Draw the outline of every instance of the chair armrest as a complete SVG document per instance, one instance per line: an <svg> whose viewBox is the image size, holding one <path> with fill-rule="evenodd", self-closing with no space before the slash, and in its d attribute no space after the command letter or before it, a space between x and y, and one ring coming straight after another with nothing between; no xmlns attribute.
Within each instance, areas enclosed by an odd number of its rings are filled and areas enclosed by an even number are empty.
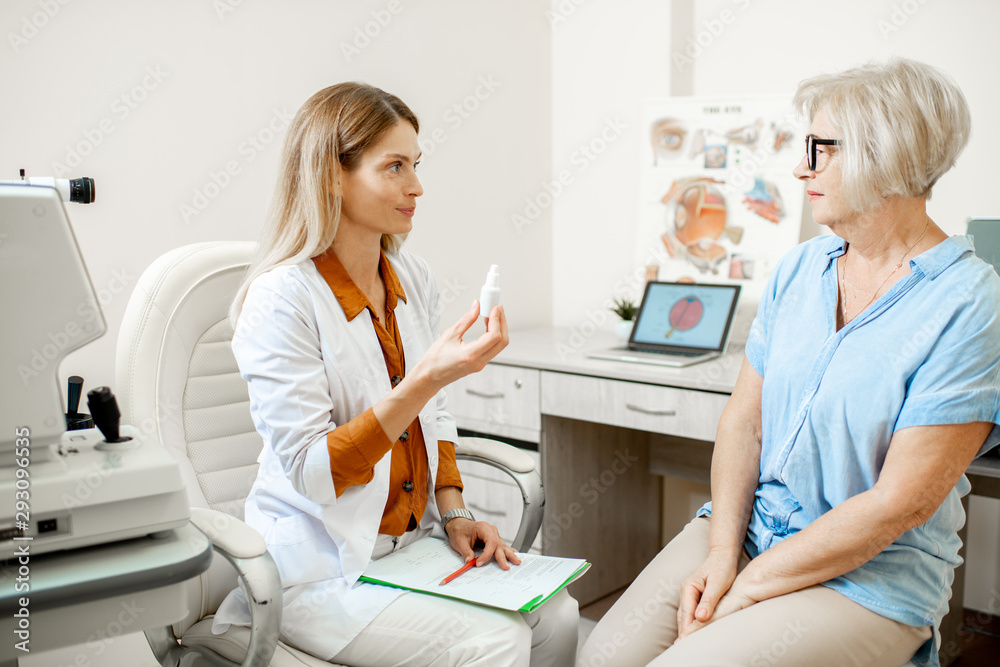
<svg viewBox="0 0 1000 667"><path fill-rule="evenodd" d="M191 522L208 537L215 550L234 566L236 570L251 612L251 637L242 667L266 667L270 664L279 639L282 607L282 587L279 573L262 537L245 523L229 515L214 510L202 508L191 508Z"/></svg>
<svg viewBox="0 0 1000 667"><path fill-rule="evenodd" d="M511 545L516 551L525 552L530 548L541 526L544 508L545 496L540 475L535 468L534 460L522 451L506 443L485 438L473 437L460 437L455 445L457 459L479 462L497 468L511 477L520 489L523 502L523 509L518 531Z"/></svg>
<svg viewBox="0 0 1000 667"><path fill-rule="evenodd" d="M515 473L529 473L535 470L535 464L532 458L519 449L506 443L490 439L478 437L460 437L455 445L456 453L466 459L477 458L490 461L492 465L502 469L506 468Z"/></svg>
<svg viewBox="0 0 1000 667"><path fill-rule="evenodd" d="M266 553L266 545L260 534L242 521L230 515L212 509L191 507L190 512L190 522L208 537L215 549L223 551L234 557L246 559L261 556Z"/></svg>

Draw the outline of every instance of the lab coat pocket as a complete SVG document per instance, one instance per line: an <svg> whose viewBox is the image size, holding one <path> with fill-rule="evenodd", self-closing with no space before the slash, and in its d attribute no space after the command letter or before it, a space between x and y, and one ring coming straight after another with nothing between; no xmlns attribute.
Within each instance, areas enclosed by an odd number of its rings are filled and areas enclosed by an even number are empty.
<svg viewBox="0 0 1000 667"><path fill-rule="evenodd" d="M277 519L268 532L266 540L269 552L276 563L284 587L331 578L339 573L335 547L329 539L318 520L305 513L301 513Z"/></svg>
<svg viewBox="0 0 1000 667"><path fill-rule="evenodd" d="M282 546L298 544L314 537L316 532L310 516L304 513L294 514L294 515L276 518L268 532L265 540L268 546Z"/></svg>

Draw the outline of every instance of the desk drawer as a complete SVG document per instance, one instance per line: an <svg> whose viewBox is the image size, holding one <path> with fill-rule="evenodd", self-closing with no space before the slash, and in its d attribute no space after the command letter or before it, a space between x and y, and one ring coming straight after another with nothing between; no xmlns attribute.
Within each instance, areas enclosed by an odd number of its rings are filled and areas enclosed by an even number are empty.
<svg viewBox="0 0 1000 667"><path fill-rule="evenodd" d="M492 435L514 438L539 443L541 426L539 392L540 374L538 370L489 363L482 371L465 377L447 387L448 411L455 417L459 427Z"/></svg>
<svg viewBox="0 0 1000 667"><path fill-rule="evenodd" d="M729 396L700 391L550 372L543 372L541 402L543 414L707 441L714 441L718 423Z"/></svg>

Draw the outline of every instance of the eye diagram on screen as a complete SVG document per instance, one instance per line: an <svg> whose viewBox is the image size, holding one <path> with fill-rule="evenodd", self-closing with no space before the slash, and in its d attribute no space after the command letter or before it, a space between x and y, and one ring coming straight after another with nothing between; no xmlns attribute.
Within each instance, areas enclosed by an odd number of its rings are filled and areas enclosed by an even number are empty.
<svg viewBox="0 0 1000 667"><path fill-rule="evenodd" d="M677 300L671 308L669 317L670 329L665 333L664 338L669 338L676 331L686 331L691 329L698 325L701 321L704 313L704 306L700 299L694 296L689 296Z"/></svg>
<svg viewBox="0 0 1000 667"><path fill-rule="evenodd" d="M730 285L654 282L648 285L634 328L632 342L640 344L661 345L715 349L724 339L738 293L736 288Z"/></svg>

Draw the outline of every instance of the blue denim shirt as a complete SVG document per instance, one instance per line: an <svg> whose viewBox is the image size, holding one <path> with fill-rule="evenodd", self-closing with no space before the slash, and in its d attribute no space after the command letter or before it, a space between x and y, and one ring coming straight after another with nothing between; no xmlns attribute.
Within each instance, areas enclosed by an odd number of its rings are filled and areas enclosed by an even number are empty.
<svg viewBox="0 0 1000 667"><path fill-rule="evenodd" d="M987 421L995 424L980 454L1000 443L1000 280L993 269L974 255L971 237L952 237L909 261L911 272L842 329L836 330L838 295L836 258L844 253L844 239L823 235L798 246L779 262L765 290L746 345L746 358L762 377L762 447L759 480L745 547L753 557L806 527L819 516L876 483L894 432L905 427ZM960 499L971 489L964 475L929 521L909 531L866 564L824 584L880 615L914 626L935 626L935 634L914 657L917 665L937 665L938 624L947 611L954 568L960 563L958 531L966 520ZM709 502L698 515L711 512Z"/></svg>

